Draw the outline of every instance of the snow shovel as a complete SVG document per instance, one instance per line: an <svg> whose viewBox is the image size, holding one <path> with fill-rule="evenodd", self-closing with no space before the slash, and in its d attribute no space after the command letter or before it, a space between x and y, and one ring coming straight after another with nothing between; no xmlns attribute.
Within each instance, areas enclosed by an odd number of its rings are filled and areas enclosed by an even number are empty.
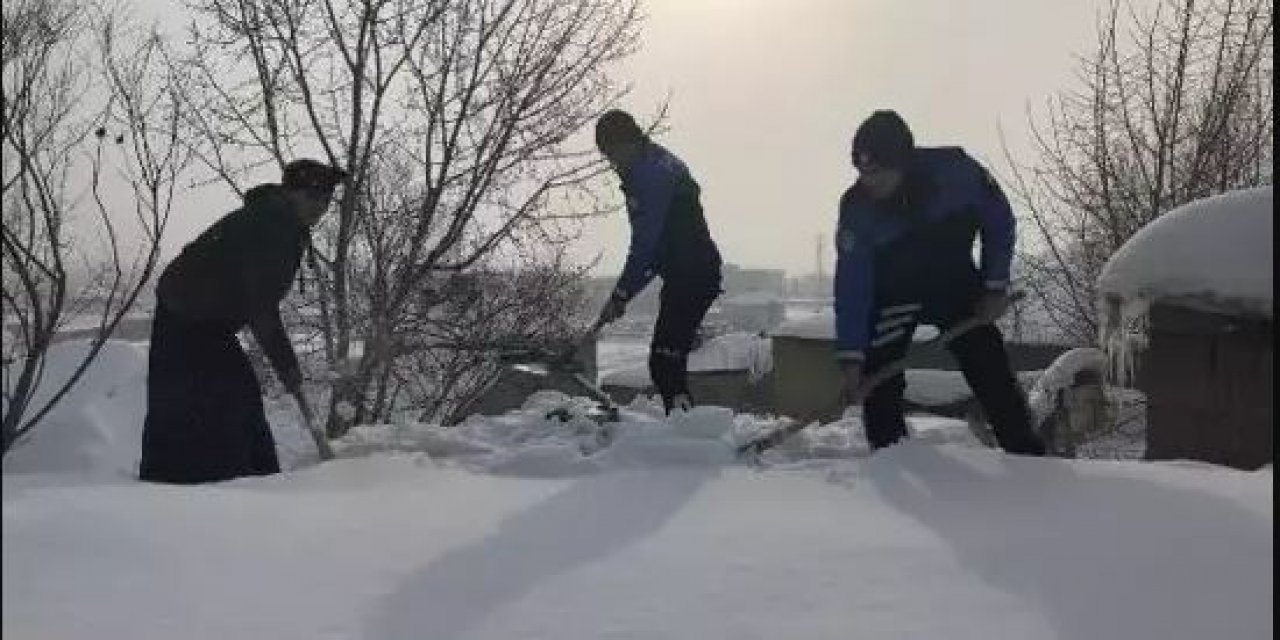
<svg viewBox="0 0 1280 640"><path fill-rule="evenodd" d="M770 432L764 434L741 445L735 450L738 457L756 456L781 443L808 426L806 422L794 421ZM853 406L860 405L876 387L906 370L908 358L904 357L883 367L864 379L850 398L841 397L836 401L842 405ZM970 317L954 325L946 331L925 343L917 352L928 351L941 351L952 341L974 329L987 323L976 317ZM1009 296L1010 305L1026 295L1020 291L1014 291Z"/></svg>
<svg viewBox="0 0 1280 640"><path fill-rule="evenodd" d="M325 434L317 429L310 406L300 389L291 392L295 399L302 415L305 428L315 442L321 460L330 460L336 457Z"/></svg>

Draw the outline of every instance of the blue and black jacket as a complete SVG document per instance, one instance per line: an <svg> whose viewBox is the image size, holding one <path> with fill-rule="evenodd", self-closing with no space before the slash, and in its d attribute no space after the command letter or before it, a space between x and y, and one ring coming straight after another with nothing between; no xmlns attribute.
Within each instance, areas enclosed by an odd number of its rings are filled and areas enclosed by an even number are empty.
<svg viewBox="0 0 1280 640"><path fill-rule="evenodd" d="M662 276L664 289L686 291L695 295L719 291L721 257L710 235L699 199L701 189L683 162L659 144L648 140L621 178L631 230L631 241L625 264L613 295L627 301L634 297L656 276Z"/></svg>
<svg viewBox="0 0 1280 640"><path fill-rule="evenodd" d="M920 309L918 320L945 325L971 313L974 302L983 290L1001 290L1008 287L1016 224L1006 197L987 171L959 147L917 148L908 166L903 186L888 200L876 201L857 182L841 197L837 238L838 253L834 291L835 297L837 356L841 359L864 360L878 311L891 307ZM980 237L982 248L978 264L974 265L974 240Z"/></svg>

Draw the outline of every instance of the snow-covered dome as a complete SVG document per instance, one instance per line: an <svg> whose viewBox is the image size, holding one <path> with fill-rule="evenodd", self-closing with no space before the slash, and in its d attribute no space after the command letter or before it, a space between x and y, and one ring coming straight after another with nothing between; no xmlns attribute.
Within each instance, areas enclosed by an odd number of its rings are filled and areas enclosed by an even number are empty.
<svg viewBox="0 0 1280 640"><path fill-rule="evenodd" d="M1194 201L1174 209L1142 228L1113 255L1102 270L1098 283L1100 294L1127 300L1177 300L1194 306L1259 313L1272 317L1273 213L1272 188L1268 186L1231 192Z"/></svg>

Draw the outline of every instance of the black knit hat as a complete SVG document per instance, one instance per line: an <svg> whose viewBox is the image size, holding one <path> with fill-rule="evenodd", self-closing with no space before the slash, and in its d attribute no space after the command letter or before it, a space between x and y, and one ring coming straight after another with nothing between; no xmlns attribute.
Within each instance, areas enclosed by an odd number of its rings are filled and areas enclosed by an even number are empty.
<svg viewBox="0 0 1280 640"><path fill-rule="evenodd" d="M620 110L610 110L602 115L597 121L595 129L595 138L597 146L605 144L637 142L644 139L645 134L630 114Z"/></svg>
<svg viewBox="0 0 1280 640"><path fill-rule="evenodd" d="M308 189L317 190L332 189L347 178L347 172L343 170L312 159L298 159L287 164L283 170L282 185L287 188Z"/></svg>
<svg viewBox="0 0 1280 640"><path fill-rule="evenodd" d="M914 146L914 138L905 121L893 110L877 110L860 125L853 139L852 150L852 158L854 166L861 170L871 166L891 168L903 168L910 159Z"/></svg>

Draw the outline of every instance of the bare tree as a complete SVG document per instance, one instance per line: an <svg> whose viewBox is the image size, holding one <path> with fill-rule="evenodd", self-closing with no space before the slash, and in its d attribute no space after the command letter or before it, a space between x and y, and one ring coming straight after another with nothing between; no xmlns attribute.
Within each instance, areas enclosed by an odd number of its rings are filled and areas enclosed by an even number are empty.
<svg viewBox="0 0 1280 640"><path fill-rule="evenodd" d="M563 252L549 258L532 257L517 269L488 266L450 277L424 293L433 299L419 306L426 313L417 319L419 325L401 333L406 338L397 344L397 364L376 382L376 407L411 409L423 421L440 421L460 406L464 406L501 371L495 356L499 350L528 348L543 345L566 345L574 338L582 300L583 267L568 267ZM393 402L400 395L408 402Z"/></svg>
<svg viewBox="0 0 1280 640"><path fill-rule="evenodd" d="M331 409L344 401L355 409L349 420L330 410L329 431L336 434L372 414L376 381L392 376L396 345L422 314L423 290L442 274L464 272L481 264L496 248L517 238L564 241L563 219L603 211L590 186L604 168L588 149L573 148L573 135L625 92L609 77L610 66L633 51L640 19L635 0L465 0L461 1L383 0L372 2L195 0L199 18L190 31L196 49L186 69L198 86L187 98L193 107L191 128L208 143L201 157L208 168L239 191L247 173L264 164L278 165L301 153L316 154L348 169L353 177L331 216L316 235L308 289L321 327L326 360L339 373L331 395ZM364 346L353 363L353 344Z"/></svg>
<svg viewBox="0 0 1280 640"><path fill-rule="evenodd" d="M1267 0L1159 0L1143 9L1130 0L1112 0L1100 17L1098 49L1081 61L1081 88L1061 93L1050 105L1047 124L1032 126L1038 161L1029 167L1014 165L1013 193L1022 203L1036 242L1021 258L1027 282L1060 332L1076 344L1095 344L1099 337L1096 279L1108 258L1137 230L1177 205L1220 192L1271 183L1273 119L1273 8Z"/></svg>
<svg viewBox="0 0 1280 640"><path fill-rule="evenodd" d="M3 117L0 132L3 148L3 315L4 321L3 444L5 453L36 426L77 383L145 287L155 268L178 176L189 159L178 139L178 105L170 99L168 68L163 44L154 31L138 31L117 8L52 0L16 0L4 4L3 49ZM57 332L72 318L91 318L96 337L67 380L45 379L46 357ZM125 186L126 198L114 197L109 185Z"/></svg>

